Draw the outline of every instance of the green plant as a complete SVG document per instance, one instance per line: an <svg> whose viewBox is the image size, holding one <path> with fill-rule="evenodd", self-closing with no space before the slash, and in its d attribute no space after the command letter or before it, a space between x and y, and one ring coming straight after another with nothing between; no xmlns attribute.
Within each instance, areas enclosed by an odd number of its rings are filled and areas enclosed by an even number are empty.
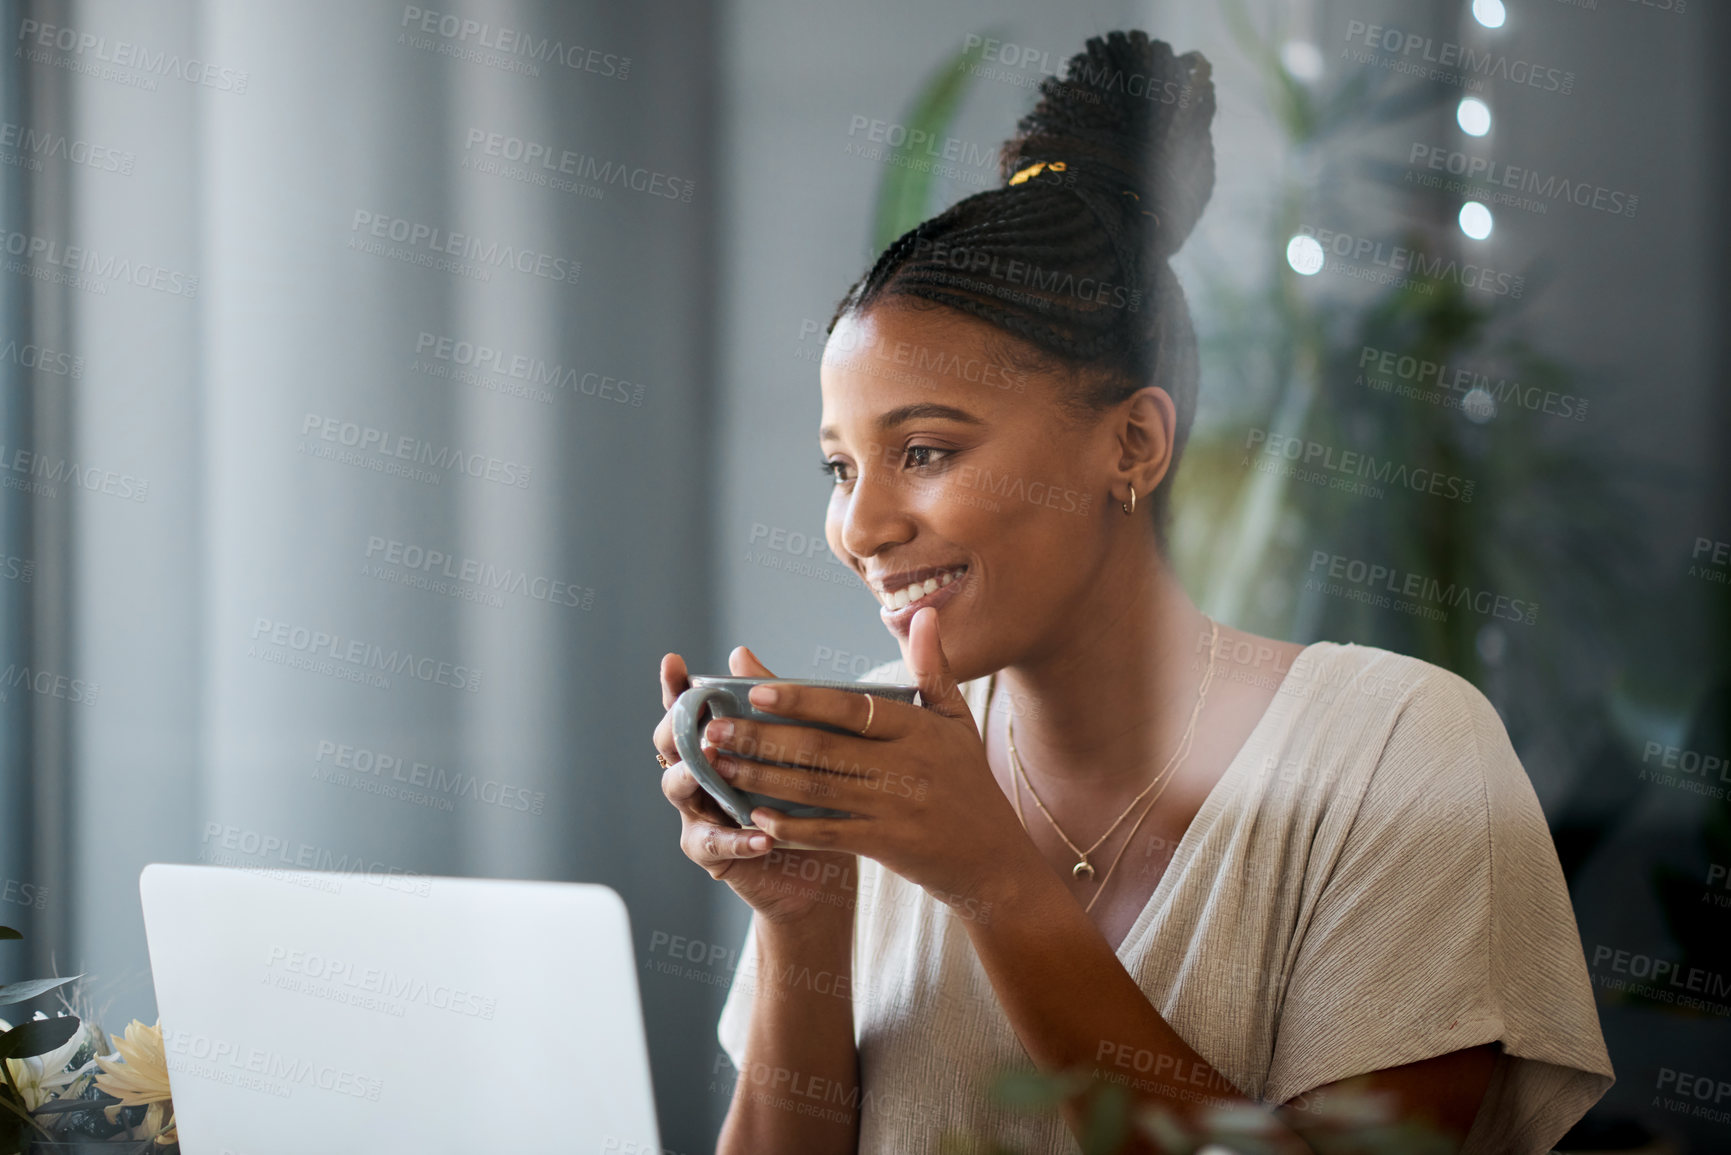
<svg viewBox="0 0 1731 1155"><path fill-rule="evenodd" d="M933 213L933 171L918 155L923 143L944 139L968 89L973 67L980 63L989 34L973 38L976 43L961 50L931 73L903 117L904 132L901 143L893 147L884 176L879 185L873 228L874 254L883 250L897 238Z"/></svg>
<svg viewBox="0 0 1731 1155"><path fill-rule="evenodd" d="M1079 1145L1083 1155L1123 1155L1132 1150L1153 1150L1165 1155L1221 1155L1273 1155L1289 1144L1290 1130L1266 1109L1251 1103L1220 1102L1199 1112L1199 1118L1188 1119L1155 1100L1136 1101L1125 1086L1095 1071L1079 1070L1065 1072L1003 1071L996 1076L989 1091L991 1099L1016 1113L1054 1115L1067 1101L1076 1101L1083 1123ZM1308 1117L1306 1141L1324 1155L1448 1155L1459 1147L1452 1139L1419 1122L1391 1120L1388 1102L1369 1092L1341 1091L1320 1099L1303 1113ZM941 1139L937 1155L1033 1155L1023 1149L1002 1142L950 1133Z"/></svg>
<svg viewBox="0 0 1731 1155"><path fill-rule="evenodd" d="M78 1034L82 1022L74 1015L59 1015L52 1017L28 1020L0 1033L0 1149L0 1154L11 1155L20 1150L31 1128L45 1136L49 1131L30 1114L35 1105L20 1082L19 1069L29 1070L24 1061L58 1051ZM80 976L27 980L0 986L0 1006L22 1003L62 987ZM0 926L0 940L20 940L22 934L11 927Z"/></svg>
<svg viewBox="0 0 1731 1155"><path fill-rule="evenodd" d="M1203 407L1177 479L1172 557L1180 576L1210 615L1254 631L1300 640L1324 638L1383 646L1453 670L1490 693L1518 747L1530 740L1576 778L1552 817L1562 864L1570 879L1631 809L1640 788L1628 766L1631 735L1686 731L1694 692L1665 664L1628 661L1638 622L1643 501L1684 479L1677 470L1635 460L1603 410L1612 383L1525 337L1522 316L1553 275L1543 258L1527 270L1523 294L1490 299L1453 278L1413 267L1398 284L1367 294L1334 292L1288 266L1287 243L1304 229L1355 220L1377 195L1395 197L1405 235L1387 242L1447 255L1459 197L1406 182L1403 171L1373 162L1351 165L1354 143L1375 130L1439 112L1459 91L1362 67L1311 84L1298 80L1281 61L1285 29L1255 24L1241 0L1226 0L1223 9L1238 45L1260 79L1269 119L1282 133L1281 165L1252 269L1209 250L1200 230L1184 252L1203 356ZM1406 468L1474 482L1470 501L1394 486L1374 497L1250 468L1246 430L1398 461ZM1318 553L1382 566L1443 593L1415 612L1340 595L1309 579ZM1434 387L1414 395L1376 388L1360 368L1367 347L1474 370L1488 383L1470 400ZM1699 880L1661 871L1656 874L1668 922L1691 961L1719 973L1728 964L1717 916L1703 919ZM892 167L884 175L874 236L880 248L931 213L929 181ZM964 94L951 60L928 81L908 120L940 136ZM1009 1099L1051 1112L1078 1084L1017 1075ZM1708 812L1703 838L1712 862L1723 862L1731 844L1731 800ZM1529 410L1524 397L1569 396L1584 421ZM1530 609L1510 618L1477 610L1486 593ZM1122 1108L1101 1088L1093 1101L1107 1129ZM1722 713L1726 690L1721 686L1704 697ZM954 1136L948 1151L1009 1149L970 1147Z"/></svg>

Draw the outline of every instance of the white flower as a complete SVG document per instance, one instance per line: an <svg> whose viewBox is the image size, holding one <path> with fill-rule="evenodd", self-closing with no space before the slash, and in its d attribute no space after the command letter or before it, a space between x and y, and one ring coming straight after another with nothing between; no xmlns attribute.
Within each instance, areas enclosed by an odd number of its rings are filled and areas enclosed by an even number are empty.
<svg viewBox="0 0 1731 1155"><path fill-rule="evenodd" d="M6 1059L8 1070L23 1097L26 1110L33 1111L52 1098L65 1086L78 1077L79 1071L67 1072L68 1065L87 1040L85 1031L81 1029L62 1045L45 1054L18 1059ZM11 1028L4 1020L0 1020L0 1033ZM33 1019L48 1019L47 1015L39 1011Z"/></svg>
<svg viewBox="0 0 1731 1155"><path fill-rule="evenodd" d="M117 1053L94 1060L102 1071L95 1078L96 1087L118 1099L119 1103L104 1110L110 1120L114 1121L121 1106L145 1106L142 1137L154 1137L158 1146L176 1142L177 1133L172 1114L170 1082L160 1024L147 1026L135 1018L126 1028L123 1036L111 1036Z"/></svg>

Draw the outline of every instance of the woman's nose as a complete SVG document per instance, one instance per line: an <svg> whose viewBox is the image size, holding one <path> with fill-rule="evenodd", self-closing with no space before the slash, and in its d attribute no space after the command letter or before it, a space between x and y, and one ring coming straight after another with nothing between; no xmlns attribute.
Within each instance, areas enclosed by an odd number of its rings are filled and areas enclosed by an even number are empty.
<svg viewBox="0 0 1731 1155"><path fill-rule="evenodd" d="M896 474L868 464L851 493L845 499L845 508L841 520L841 543L848 553L861 558L870 557L888 546L902 543L911 538L913 528L906 506L907 495Z"/></svg>

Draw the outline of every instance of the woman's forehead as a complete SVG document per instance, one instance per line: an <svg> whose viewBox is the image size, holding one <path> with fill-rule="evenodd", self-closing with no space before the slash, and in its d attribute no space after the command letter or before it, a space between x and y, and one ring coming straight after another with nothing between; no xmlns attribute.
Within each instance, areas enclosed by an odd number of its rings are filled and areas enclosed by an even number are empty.
<svg viewBox="0 0 1731 1155"><path fill-rule="evenodd" d="M880 306L862 314L848 314L838 320L826 344L819 372L827 424L832 416L870 414L926 401L964 410L985 418L1006 413L1013 407L1026 407L1045 391L1032 386L1037 375L1024 359L1014 357L1013 341L985 323L952 310Z"/></svg>
<svg viewBox="0 0 1731 1155"><path fill-rule="evenodd" d="M851 360L862 355L900 356L931 361L943 354L985 350L986 346L1004 344L991 338L998 332L989 324L952 309L933 307L922 308L886 302L864 312L851 312L842 316L836 323L825 346L825 360L833 356Z"/></svg>

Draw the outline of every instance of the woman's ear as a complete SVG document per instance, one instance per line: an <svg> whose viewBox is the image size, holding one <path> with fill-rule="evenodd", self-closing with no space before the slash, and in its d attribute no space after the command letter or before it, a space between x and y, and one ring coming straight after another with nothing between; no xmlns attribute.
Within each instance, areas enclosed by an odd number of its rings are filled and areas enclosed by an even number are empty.
<svg viewBox="0 0 1731 1155"><path fill-rule="evenodd" d="M1121 403L1118 432L1120 455L1118 466L1123 482L1134 486L1136 493L1144 498L1158 486L1170 470L1176 431L1176 408L1170 396L1163 388L1150 386L1139 390Z"/></svg>

